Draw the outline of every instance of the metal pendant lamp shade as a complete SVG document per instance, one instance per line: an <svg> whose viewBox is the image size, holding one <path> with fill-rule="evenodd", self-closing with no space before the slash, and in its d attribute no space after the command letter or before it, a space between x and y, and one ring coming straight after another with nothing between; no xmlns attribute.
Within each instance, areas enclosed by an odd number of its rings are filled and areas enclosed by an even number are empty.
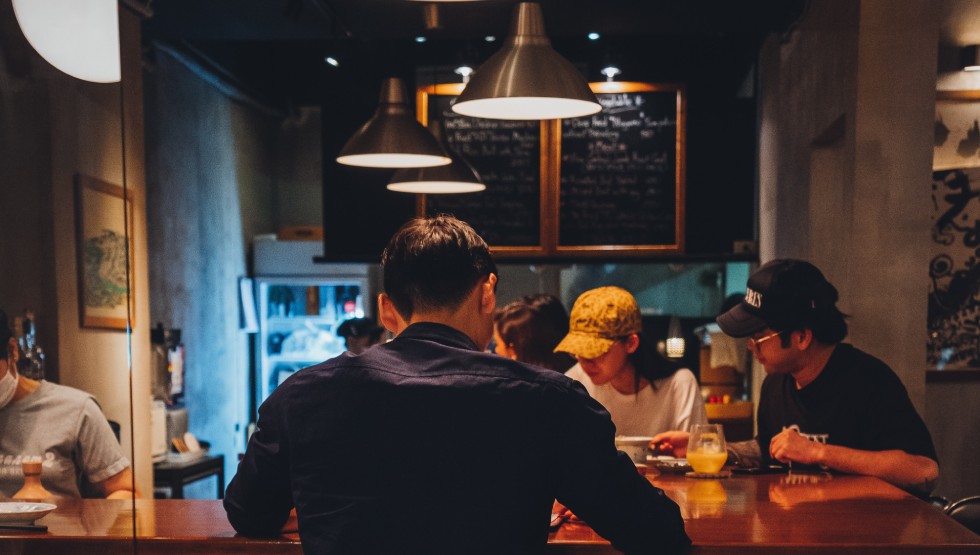
<svg viewBox="0 0 980 555"><path fill-rule="evenodd" d="M472 76L452 107L455 112L466 116L496 119L523 120L556 119L585 116L599 112L603 109L590 89L584 76L567 60L555 51L545 33L541 9L538 3L522 2L515 8L510 35L505 42L503 48L481 65Z"/></svg>
<svg viewBox="0 0 980 555"><path fill-rule="evenodd" d="M445 143L441 125L439 121L432 121L429 126L434 137L444 148L453 161L448 165L420 168L411 168L401 169L395 172L387 188L393 191L411 193L440 194L480 192L486 188L475 169L457 153L450 149Z"/></svg>
<svg viewBox="0 0 980 555"><path fill-rule="evenodd" d="M387 168L427 167L450 164L451 160L433 136L414 117L407 103L405 89L400 79L388 78L383 83L378 107L374 115L349 139L340 152L337 161L342 164L356 166Z"/></svg>

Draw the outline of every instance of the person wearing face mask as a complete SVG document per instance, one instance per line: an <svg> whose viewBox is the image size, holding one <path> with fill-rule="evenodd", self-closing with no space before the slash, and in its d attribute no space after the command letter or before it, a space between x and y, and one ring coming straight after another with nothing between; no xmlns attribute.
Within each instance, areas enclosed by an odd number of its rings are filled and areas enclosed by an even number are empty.
<svg viewBox="0 0 980 555"><path fill-rule="evenodd" d="M707 415L696 378L689 369L680 368L659 355L643 333L641 315L635 299L629 292L618 287L599 287L585 292L577 299L571 311L569 332L554 350L574 355L578 363L565 373L582 384L586 390L610 412L618 436L650 436L669 430L688 430L696 424L707 424Z"/></svg>
<svg viewBox="0 0 980 555"><path fill-rule="evenodd" d="M0 344L3 348L0 364L0 497L10 497L24 485L21 462L38 460L42 462L42 484L56 497L100 497L126 499L136 494L130 462L124 455L106 419L94 398L79 390L45 381L35 381L18 374L17 366L20 356L18 346L9 326L6 314L0 309Z"/></svg>

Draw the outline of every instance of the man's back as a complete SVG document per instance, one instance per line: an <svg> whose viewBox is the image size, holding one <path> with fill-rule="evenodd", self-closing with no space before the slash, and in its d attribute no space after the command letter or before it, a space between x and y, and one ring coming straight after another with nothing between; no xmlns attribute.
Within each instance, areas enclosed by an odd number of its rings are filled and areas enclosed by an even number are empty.
<svg viewBox="0 0 980 555"><path fill-rule="evenodd" d="M681 548L687 540L675 505L636 472L627 457L615 453L612 424L604 410L579 386L557 373L531 368L507 359L480 352L464 334L444 325L423 323L411 325L393 341L356 357L345 355L300 372L278 388L260 410L259 427L225 499L230 521L243 533L273 533L295 499L303 547L307 553L511 553L540 552L545 545L552 499L557 497L624 551Z"/></svg>

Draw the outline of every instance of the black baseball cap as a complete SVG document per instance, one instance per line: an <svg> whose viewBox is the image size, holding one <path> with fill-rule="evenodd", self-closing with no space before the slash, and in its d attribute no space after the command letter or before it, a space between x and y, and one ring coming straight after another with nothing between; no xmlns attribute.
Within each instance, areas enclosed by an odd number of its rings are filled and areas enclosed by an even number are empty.
<svg viewBox="0 0 980 555"><path fill-rule="evenodd" d="M806 261L794 259L777 259L766 263L749 277L745 297L734 307L715 318L723 332L732 337L747 337L768 327L780 331L799 322L807 321L810 314L819 308L834 306L838 298L838 291L826 279L818 268Z"/></svg>
<svg viewBox="0 0 980 555"><path fill-rule="evenodd" d="M384 330L372 318L353 318L343 321L337 329L337 335L344 338L351 337L363 337L378 334Z"/></svg>

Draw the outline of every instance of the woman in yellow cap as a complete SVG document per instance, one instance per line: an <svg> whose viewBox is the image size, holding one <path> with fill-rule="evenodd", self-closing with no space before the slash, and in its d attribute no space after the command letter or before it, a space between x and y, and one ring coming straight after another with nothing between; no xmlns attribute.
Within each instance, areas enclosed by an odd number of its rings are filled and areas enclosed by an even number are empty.
<svg viewBox="0 0 980 555"><path fill-rule="evenodd" d="M617 287L602 287L584 292L576 301L571 311L569 332L556 348L555 352L566 352L574 356L578 363L565 374L582 383L589 393L608 410L617 429L617 435L632 436L652 436L666 430L689 430L693 425L707 423L707 417L696 378L690 370L678 367L657 353L650 341L643 335L640 310L633 296L625 290Z"/></svg>

